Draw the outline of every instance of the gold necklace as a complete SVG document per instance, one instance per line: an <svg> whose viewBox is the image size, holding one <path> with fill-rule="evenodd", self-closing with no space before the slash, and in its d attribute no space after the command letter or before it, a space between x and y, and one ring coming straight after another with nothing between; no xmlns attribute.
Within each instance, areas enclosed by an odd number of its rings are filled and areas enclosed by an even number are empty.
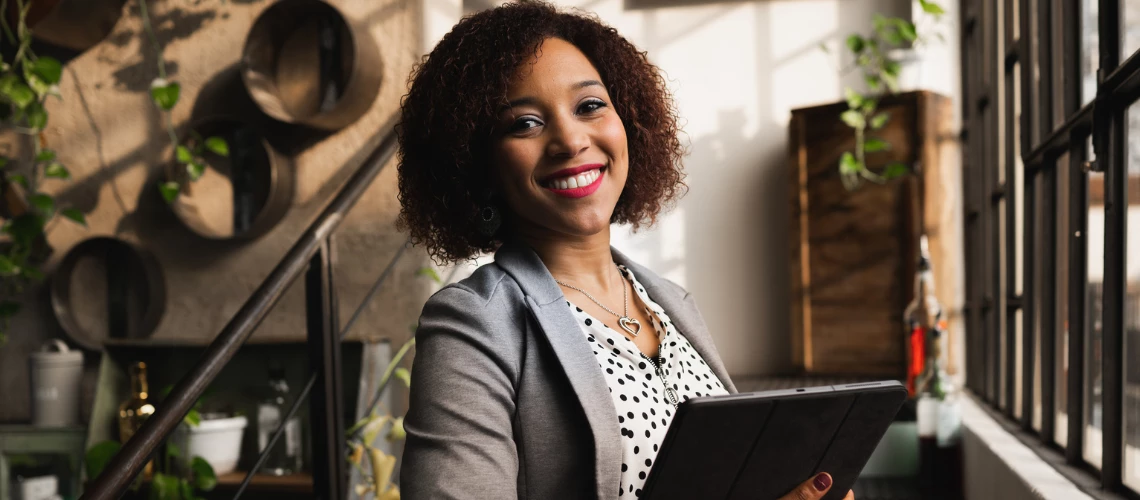
<svg viewBox="0 0 1140 500"><path fill-rule="evenodd" d="M618 317L619 326L634 337L637 337L641 329L641 324L636 318L631 318L628 314L628 291L625 286L624 279L622 284L624 303L623 314L619 314L613 311L596 299L586 291L557 279L554 280L561 285L578 291L602 308L608 312Z"/></svg>

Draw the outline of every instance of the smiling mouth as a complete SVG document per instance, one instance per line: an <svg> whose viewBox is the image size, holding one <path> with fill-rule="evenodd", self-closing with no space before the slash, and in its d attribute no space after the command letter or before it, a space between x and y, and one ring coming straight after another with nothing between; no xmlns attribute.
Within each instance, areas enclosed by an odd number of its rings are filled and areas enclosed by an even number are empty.
<svg viewBox="0 0 1140 500"><path fill-rule="evenodd" d="M600 186L606 167L602 165L598 165L588 170L578 172L573 175L563 176L547 180L542 183L543 187L561 196L572 198L579 198L587 196L596 191Z"/></svg>

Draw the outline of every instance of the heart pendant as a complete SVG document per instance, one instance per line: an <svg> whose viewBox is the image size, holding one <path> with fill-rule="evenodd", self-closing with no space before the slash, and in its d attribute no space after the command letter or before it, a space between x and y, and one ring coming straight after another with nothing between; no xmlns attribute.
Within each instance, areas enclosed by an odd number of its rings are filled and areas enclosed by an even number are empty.
<svg viewBox="0 0 1140 500"><path fill-rule="evenodd" d="M632 335L636 337L640 331L641 327L640 322L636 319L625 317L619 317L619 326ZM631 326L635 326L636 328L631 328Z"/></svg>

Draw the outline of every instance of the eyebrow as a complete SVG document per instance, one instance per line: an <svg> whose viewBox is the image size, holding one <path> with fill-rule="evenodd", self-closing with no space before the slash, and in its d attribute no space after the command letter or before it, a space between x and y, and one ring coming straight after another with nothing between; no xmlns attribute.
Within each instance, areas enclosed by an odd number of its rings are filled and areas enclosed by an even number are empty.
<svg viewBox="0 0 1140 500"><path fill-rule="evenodd" d="M503 110L520 106L533 105L537 103L537 99L530 97L525 97L510 101L506 105L501 108ZM571 86L571 90L578 90L593 86L602 86L601 82L597 80L584 80Z"/></svg>

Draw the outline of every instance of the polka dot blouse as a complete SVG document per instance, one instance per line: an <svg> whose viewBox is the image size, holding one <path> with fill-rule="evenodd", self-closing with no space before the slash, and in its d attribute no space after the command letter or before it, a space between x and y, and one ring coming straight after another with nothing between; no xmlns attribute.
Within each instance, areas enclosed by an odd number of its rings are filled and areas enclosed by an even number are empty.
<svg viewBox="0 0 1140 500"><path fill-rule="evenodd" d="M607 382L616 410L622 436L623 460L621 467L621 497L634 498L639 496L678 404L690 398L727 393L720 381L684 336L676 330L663 309L649 298L643 287L626 267L620 267L623 276L631 282L642 302L648 305L646 312L660 340L658 357L653 359L642 354L636 345L618 329L616 317L600 321L569 302L570 307L594 353Z"/></svg>

